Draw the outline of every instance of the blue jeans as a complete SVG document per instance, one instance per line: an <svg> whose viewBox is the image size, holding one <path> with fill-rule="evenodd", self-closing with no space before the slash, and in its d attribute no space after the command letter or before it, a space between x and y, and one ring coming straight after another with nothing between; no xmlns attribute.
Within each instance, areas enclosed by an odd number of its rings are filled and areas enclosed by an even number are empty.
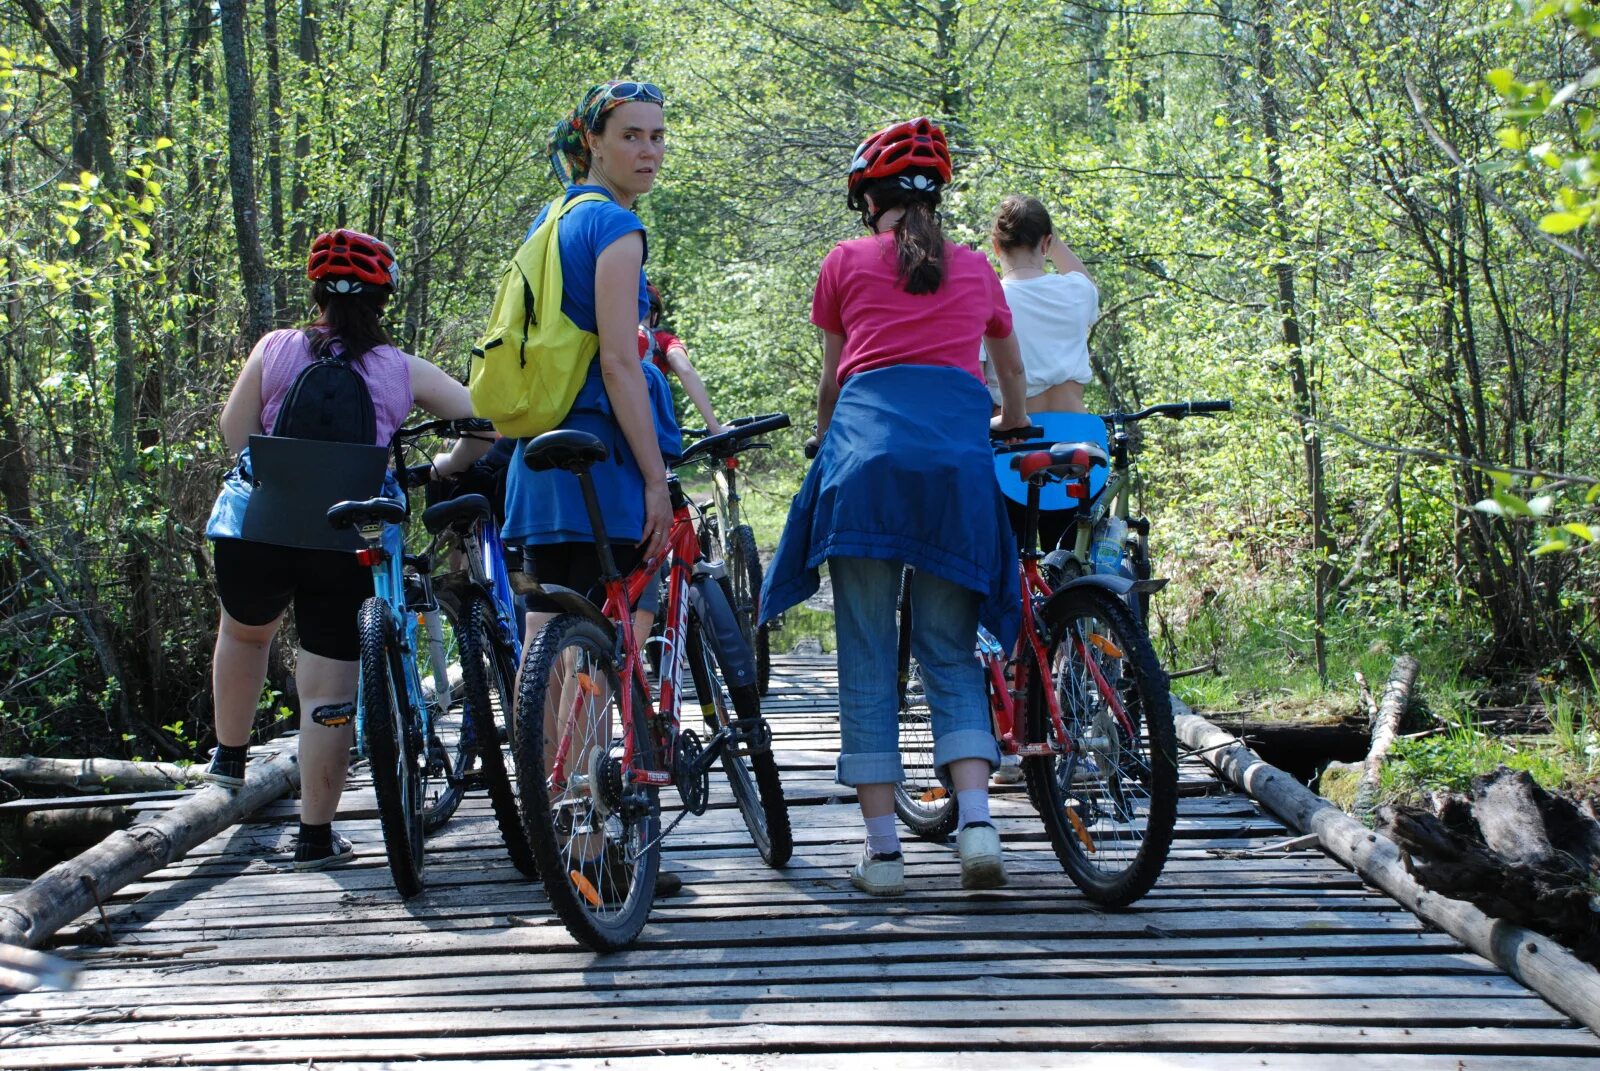
<svg viewBox="0 0 1600 1071"><path fill-rule="evenodd" d="M839 556L828 561L834 595L841 706L841 751L837 764L837 781L848 786L900 782L904 777L899 748L899 706L897 690L898 623L896 611L903 568L898 562ZM982 758L995 768L999 762L981 669L974 653L981 597L975 592L921 571L913 576L912 652L920 665L935 741L934 764L940 770L959 759Z"/></svg>

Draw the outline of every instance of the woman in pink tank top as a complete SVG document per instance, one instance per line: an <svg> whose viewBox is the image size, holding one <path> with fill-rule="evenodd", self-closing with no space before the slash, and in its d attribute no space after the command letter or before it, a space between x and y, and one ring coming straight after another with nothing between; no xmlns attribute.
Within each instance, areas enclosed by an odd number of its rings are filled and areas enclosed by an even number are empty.
<svg viewBox="0 0 1600 1071"><path fill-rule="evenodd" d="M352 846L330 828L345 782L352 728L321 725L310 716L318 709L351 703L355 697L360 654L356 620L362 601L373 594L371 574L350 552L283 546L241 538L241 480L225 487L208 527L222 612L212 668L218 746L206 776L214 783L233 789L244 783L247 748L266 673L269 647L291 603L301 644L296 655L296 684L302 716L299 739L302 815L294 865L297 870L317 869L352 858ZM292 383L304 368L334 351L356 355L351 363L368 388L374 408L374 445L387 445L415 403L441 419L472 416L467 389L431 364L394 347L380 320L398 279L398 267L389 246L368 235L339 229L315 239L307 270L319 316L307 328L272 331L255 343L220 416L222 433L231 451L243 451L252 435L272 434ZM434 459L441 476L461 472L489 446L480 440L460 440L451 452Z"/></svg>

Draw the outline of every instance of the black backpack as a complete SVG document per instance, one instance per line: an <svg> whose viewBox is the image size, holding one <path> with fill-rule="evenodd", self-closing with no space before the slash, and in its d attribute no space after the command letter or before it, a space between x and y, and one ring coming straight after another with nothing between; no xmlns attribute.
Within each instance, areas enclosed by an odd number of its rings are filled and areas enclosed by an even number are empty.
<svg viewBox="0 0 1600 1071"><path fill-rule="evenodd" d="M323 355L298 373L286 393L271 432L272 436L366 445L375 445L376 419L375 408L367 385L349 357L341 340L333 339Z"/></svg>

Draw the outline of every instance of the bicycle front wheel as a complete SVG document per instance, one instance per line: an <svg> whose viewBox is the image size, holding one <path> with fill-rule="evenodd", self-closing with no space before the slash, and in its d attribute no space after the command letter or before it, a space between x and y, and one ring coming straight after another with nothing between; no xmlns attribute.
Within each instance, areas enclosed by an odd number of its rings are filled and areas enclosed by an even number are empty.
<svg viewBox="0 0 1600 1071"><path fill-rule="evenodd" d="M722 752L721 763L743 820L761 857L769 865L777 869L788 863L793 849L791 823L775 759L769 746L764 750L742 750L729 743ZM705 723L714 732L733 726L735 715L754 720L760 716L758 699L747 684L744 698L745 710L739 710L722 673L714 643L698 613L690 613L686 653L697 697Z"/></svg>
<svg viewBox="0 0 1600 1071"><path fill-rule="evenodd" d="M759 604L762 581L762 568L753 531L749 525L741 524L731 531L728 543L726 567L730 584L730 601L747 644L755 658L758 691L762 697L769 693L771 663L769 630L759 624Z"/></svg>
<svg viewBox="0 0 1600 1071"><path fill-rule="evenodd" d="M464 621L457 602L439 597L440 642L436 650L433 638L425 628L418 637L419 675L423 683L425 702L430 690L434 692L432 734L428 742L428 762L430 774L423 810L424 835L429 837L443 827L458 809L474 764L474 751L470 729L466 726L460 684L451 685L451 674L461 662L461 631Z"/></svg>
<svg viewBox="0 0 1600 1071"><path fill-rule="evenodd" d="M499 729L500 724L514 705L515 677L512 652L499 642L499 619L493 603L480 592L473 593L467 603L460 646L464 699L463 720L468 730L466 734L479 765L503 841L516 868L526 876L537 877L539 873L522 824Z"/></svg>
<svg viewBox="0 0 1600 1071"><path fill-rule="evenodd" d="M934 745L931 717L918 664L914 658L908 658L901 671L899 736L904 778L894 789L894 807L901 821L918 837L942 844L955 830L958 823L956 800L938 778L934 765Z"/></svg>
<svg viewBox="0 0 1600 1071"><path fill-rule="evenodd" d="M660 770L648 728L645 696L632 681L632 718L624 719L620 678L610 634L582 616L567 612L544 626L525 654L517 705L514 753L523 827L552 907L574 937L595 952L625 947L640 933L650 910L659 864L659 814L655 787L629 783L622 758L631 747L634 770Z"/></svg>
<svg viewBox="0 0 1600 1071"><path fill-rule="evenodd" d="M1156 659L1148 638L1125 603L1110 592L1091 587L1070 589L1051 599L1046 611L1050 642L1048 680L1033 682L1029 705L1030 740L1058 743L1061 753L1024 761L1031 796L1044 821L1056 855L1075 884L1092 901L1110 907L1126 907L1146 894L1159 876L1171 846L1177 810L1177 752L1167 679ZM1052 687L1060 704L1067 739L1062 740L1050 722L1042 687Z"/></svg>
<svg viewBox="0 0 1600 1071"><path fill-rule="evenodd" d="M393 878L403 899L421 892L424 856L423 839L424 759L420 728L410 702L399 644L386 604L374 597L364 601L358 618L363 724L382 832Z"/></svg>

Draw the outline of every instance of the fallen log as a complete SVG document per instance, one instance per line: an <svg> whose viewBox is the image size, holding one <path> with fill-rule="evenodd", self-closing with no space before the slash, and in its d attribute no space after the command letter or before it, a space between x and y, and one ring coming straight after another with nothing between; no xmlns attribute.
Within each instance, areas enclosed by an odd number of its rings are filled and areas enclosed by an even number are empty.
<svg viewBox="0 0 1600 1071"><path fill-rule="evenodd" d="M109 806L81 809L37 811L16 816L9 822L18 843L39 848L81 848L94 845L116 831L127 828L132 822L132 813L124 807Z"/></svg>
<svg viewBox="0 0 1600 1071"><path fill-rule="evenodd" d="M1581 958L1600 965L1600 900L1595 891L1600 874L1600 827L1591 804L1580 804L1545 792L1527 773L1501 766L1491 774L1474 778L1472 797L1448 792L1435 798L1435 811L1404 805L1385 806L1378 811L1378 829L1397 843L1406 854L1410 872L1423 885L1439 893L1470 902L1490 915L1544 932L1564 942Z"/></svg>
<svg viewBox="0 0 1600 1071"><path fill-rule="evenodd" d="M182 857L185 853L298 786L300 773L293 757L285 751L251 759L245 785L234 793L209 784L168 810L110 836L82 854L47 871L24 890L0 900L0 943L37 947L64 924L97 907L122 887Z"/></svg>
<svg viewBox="0 0 1600 1071"><path fill-rule="evenodd" d="M1411 694L1420 670L1420 663L1412 656L1402 655L1395 659L1382 698L1371 724L1371 741L1352 809L1356 817L1365 818L1370 815L1376 805L1383 761L1397 736L1409 706Z"/></svg>
<svg viewBox="0 0 1600 1071"><path fill-rule="evenodd" d="M161 762L137 762L100 758L64 759L25 757L0 757L0 781L50 788L68 787L82 791L133 791L169 789L201 781L205 769L200 765L186 766Z"/></svg>
<svg viewBox="0 0 1600 1071"><path fill-rule="evenodd" d="M1223 777L1253 797L1296 833L1315 834L1326 852L1426 921L1443 930L1591 1030L1600 1033L1600 973L1565 950L1555 940L1511 923L1490 918L1472 904L1448 898L1424 888L1408 871L1399 848L1386 837L1367 828L1262 759L1242 743L1174 700L1178 736L1189 749L1202 752Z"/></svg>

